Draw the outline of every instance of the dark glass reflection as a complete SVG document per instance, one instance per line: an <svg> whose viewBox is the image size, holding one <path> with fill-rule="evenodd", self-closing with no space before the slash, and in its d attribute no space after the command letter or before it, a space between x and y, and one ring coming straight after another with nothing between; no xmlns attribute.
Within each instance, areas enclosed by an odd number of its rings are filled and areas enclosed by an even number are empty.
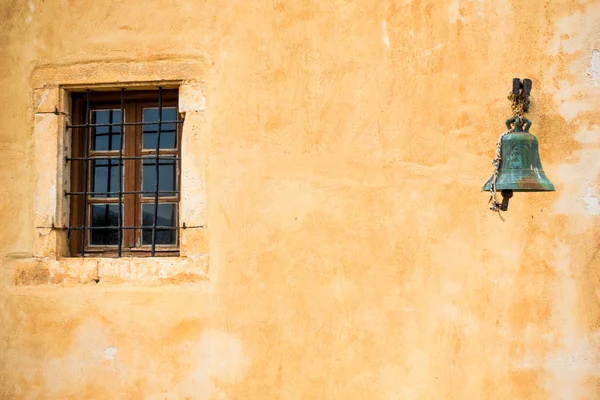
<svg viewBox="0 0 600 400"><path fill-rule="evenodd" d="M176 160L172 159L168 159L164 157L159 158L158 187L159 191L172 191L169 193L159 194L159 197L171 196L171 197L177 194L172 192L176 190ZM143 159L143 172L142 191L154 192L157 178L156 175L156 160L152 159ZM143 197L153 197L155 193L144 193Z"/></svg>
<svg viewBox="0 0 600 400"><path fill-rule="evenodd" d="M161 226L176 227L176 223L177 211L176 204L168 203L158 204L158 208L156 226ZM156 235L155 244L176 244L177 231L175 230L156 229ZM154 218L154 204L142 204L142 226L153 226ZM152 229L142 229L142 244L147 245L152 245Z"/></svg>
<svg viewBox="0 0 600 400"><path fill-rule="evenodd" d="M91 228L98 227L113 227L118 228L118 216L119 204L93 204L90 206L91 224ZM89 242L92 245L118 245L118 229L90 229Z"/></svg>
<svg viewBox="0 0 600 400"><path fill-rule="evenodd" d="M117 192L119 189L118 182L119 184L119 164L118 160L92 160L92 174L91 191L96 192ZM118 197L118 194L107 195L103 194L93 195L91 197Z"/></svg>
<svg viewBox="0 0 600 400"><path fill-rule="evenodd" d="M97 151L108 151L119 150L121 145L120 135L121 133L121 125L115 126L108 126L92 127L92 150ZM98 124L121 123L121 110L117 109L113 109L111 110L96 110L91 112L92 116L92 124Z"/></svg>
<svg viewBox="0 0 600 400"><path fill-rule="evenodd" d="M177 148L177 129L176 124L161 123L160 149L173 149ZM147 150L155 150L156 148L157 134L158 124L154 124L150 125L143 125L143 148ZM158 122L158 108L143 108L143 122ZM162 121L173 121L177 120L177 111L176 107L162 108Z"/></svg>

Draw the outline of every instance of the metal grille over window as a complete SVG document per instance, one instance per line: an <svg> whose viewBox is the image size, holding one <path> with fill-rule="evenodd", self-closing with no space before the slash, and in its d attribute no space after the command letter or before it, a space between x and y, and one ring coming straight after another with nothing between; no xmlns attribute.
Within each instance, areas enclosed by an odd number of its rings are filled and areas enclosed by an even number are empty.
<svg viewBox="0 0 600 400"><path fill-rule="evenodd" d="M178 213L180 190L179 186L181 127L182 121L177 110L176 90L159 89L153 92L127 91L123 88L118 92L87 92L73 95L73 109L74 123L66 127L72 130L73 154L65 160L70 164L72 180L71 191L65 193L71 200L71 215L68 229L71 253L83 256L113 254L119 258L126 253L130 255L169 255L178 251L179 230Z"/></svg>

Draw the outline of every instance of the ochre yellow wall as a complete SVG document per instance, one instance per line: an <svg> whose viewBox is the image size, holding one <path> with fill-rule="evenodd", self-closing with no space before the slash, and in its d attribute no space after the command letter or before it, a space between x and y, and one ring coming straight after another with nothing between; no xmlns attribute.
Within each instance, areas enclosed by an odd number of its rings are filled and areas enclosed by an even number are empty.
<svg viewBox="0 0 600 400"><path fill-rule="evenodd" d="M476 0L316 1L4 0L0 6L0 183L3 193L0 202L0 398L13 399L534 399L600 399L600 52L600 0ZM33 78L36 69L94 62L160 61L203 60L208 67L197 78L206 82L207 118L210 137L208 173L209 280L182 285L90 284L16 286L14 261L32 255L34 172L32 168ZM495 145L510 111L507 96L513 76L533 79L532 132L538 136L544 168L558 190L554 193L515 194L504 222L487 208L488 196L479 190L490 174Z"/></svg>

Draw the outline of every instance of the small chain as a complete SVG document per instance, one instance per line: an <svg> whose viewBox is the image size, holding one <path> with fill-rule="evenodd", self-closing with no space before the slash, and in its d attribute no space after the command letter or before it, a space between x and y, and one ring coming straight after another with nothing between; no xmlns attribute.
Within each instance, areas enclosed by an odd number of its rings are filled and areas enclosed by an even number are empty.
<svg viewBox="0 0 600 400"><path fill-rule="evenodd" d="M511 92L507 98L512 102L511 106L513 117L517 117L522 121L525 111L528 107L530 102L529 97L520 93L521 94L515 94Z"/></svg>
<svg viewBox="0 0 600 400"><path fill-rule="evenodd" d="M497 199L496 181L499 173L500 164L502 159L501 154L501 146L503 137L516 129L516 125L515 128L512 128L502 133L498 140L496 150L496 156L492 162L494 169L492 177L492 181L490 191L490 198L488 203L491 203L490 210L497 212L500 216L500 208L501 204ZM519 123L522 124L525 110L529 104L529 97L522 94L515 94L511 92L508 97L512 104L511 105L513 116L519 119Z"/></svg>
<svg viewBox="0 0 600 400"><path fill-rule="evenodd" d="M491 203L490 210L500 213L500 209L501 203L497 202L497 198L496 181L498 176L500 165L502 159L501 154L501 146L502 140L505 135L510 133L514 131L514 129L510 129L502 133L499 138L497 144L496 152L496 156L492 162L492 164L494 167L494 171L492 177L492 181L490 189L490 198L488 203Z"/></svg>

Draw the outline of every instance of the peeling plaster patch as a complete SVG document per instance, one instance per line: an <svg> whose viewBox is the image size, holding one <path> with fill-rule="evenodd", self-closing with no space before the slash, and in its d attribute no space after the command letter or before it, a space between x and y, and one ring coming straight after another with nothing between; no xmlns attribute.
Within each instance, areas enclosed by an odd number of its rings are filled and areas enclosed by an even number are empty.
<svg viewBox="0 0 600 400"><path fill-rule="evenodd" d="M525 355L522 360L516 363L514 367L515 370L520 370L531 371L539 369L539 364L531 350L525 348Z"/></svg>
<svg viewBox="0 0 600 400"><path fill-rule="evenodd" d="M544 348L548 347L553 340L554 342L554 336L548 333L544 334L540 326L536 323L528 323L525 329L521 335L525 350L524 356L513 364L514 371L538 371L543 367L544 359L544 354L539 351L539 347L542 342Z"/></svg>
<svg viewBox="0 0 600 400"><path fill-rule="evenodd" d="M557 399L555 400L594 398L595 390L591 385L586 385L584 382L590 378L596 378L600 377L600 369L597 368L597 364L600 353L598 350L600 343L600 333L597 332L589 336L583 336L572 343L569 343L563 351L555 352L546 358L545 367L552 372L551 378L546 378L546 387L549 391L550 395L549 399Z"/></svg>
<svg viewBox="0 0 600 400"><path fill-rule="evenodd" d="M496 0L489 2L489 6L493 9L487 11L485 15L493 14L500 17L505 21L509 20L514 14L515 11L512 5L510 0Z"/></svg>
<svg viewBox="0 0 600 400"><path fill-rule="evenodd" d="M568 54L572 54L585 48L585 44L591 32L595 32L600 20L600 4L594 4L587 7L585 12L576 12L570 15L555 19L555 35L550 44L548 52L552 55L558 55L561 51Z"/></svg>
<svg viewBox="0 0 600 400"><path fill-rule="evenodd" d="M584 383L588 378L600 376L600 370L595 366L599 355L598 344L600 337L599 333L589 336L580 330L577 314L572 311L578 309L578 297L577 284L573 275L572 270L570 247L563 243L558 243L555 249L555 265L557 284L555 292L553 315L554 324L557 328L561 344L560 349L547 355L544 362L544 366L548 373L545 380L545 387L552 400L593 398L593 390L588 389Z"/></svg>
<svg viewBox="0 0 600 400"><path fill-rule="evenodd" d="M549 399L554 400L595 398L595 390L584 384L585 378L600 377L600 369L598 369L596 363L599 356L598 351L599 342L597 333L592 340L586 338L582 338L578 341L562 351L554 353L546 358L545 367L551 372L551 376L546 379L546 387L550 396Z"/></svg>
<svg viewBox="0 0 600 400"><path fill-rule="evenodd" d="M215 330L208 330L203 332L197 341L187 341L182 343L181 353L186 355L187 359L191 360L188 371L176 388L176 392L192 396L202 393L206 393L206 399L216 394L215 380L225 383L233 383L242 380L250 363L241 341L234 334Z"/></svg>
<svg viewBox="0 0 600 400"><path fill-rule="evenodd" d="M486 13L485 12L485 0L478 0L477 9L477 13L478 17L485 17Z"/></svg>
<svg viewBox="0 0 600 400"><path fill-rule="evenodd" d="M600 204L597 198L596 198L591 195L592 189L591 187L588 187L586 194L583 198L583 199L587 204L587 210L590 215L600 215Z"/></svg>
<svg viewBox="0 0 600 400"><path fill-rule="evenodd" d="M574 118L581 112L588 111L593 107L588 102L577 99L577 94L573 85L569 82L565 80L559 81L559 87L552 98L558 107L559 114L568 121L572 120Z"/></svg>
<svg viewBox="0 0 600 400"><path fill-rule="evenodd" d="M560 80L558 84L559 86L553 97L554 97L554 101L558 103L566 101L573 97L573 89L571 85L568 81L564 80Z"/></svg>
<svg viewBox="0 0 600 400"><path fill-rule="evenodd" d="M590 111L593 105L586 101L574 100L575 101L570 101L562 103L558 108L559 113L569 122L576 117L581 113L586 111Z"/></svg>
<svg viewBox="0 0 600 400"><path fill-rule="evenodd" d="M590 129L583 129L575 135L575 139L582 143L588 144L589 143L595 143L599 142L600 136L600 126L595 125Z"/></svg>
<svg viewBox="0 0 600 400"><path fill-rule="evenodd" d="M118 351L115 347L110 346L106 348L103 354L103 357L106 359L113 360Z"/></svg>
<svg viewBox="0 0 600 400"><path fill-rule="evenodd" d="M581 18L582 13L578 12L577 13L567 16L559 18L555 21L556 29L556 36L551 44L550 51L551 54L558 54L561 49L567 53L571 53L577 50L580 47L575 45L575 41L573 35L576 28Z"/></svg>
<svg viewBox="0 0 600 400"><path fill-rule="evenodd" d="M593 85L598 87L600 84L600 51L595 49L592 53L590 64L587 71L588 76L590 77Z"/></svg>
<svg viewBox="0 0 600 400"><path fill-rule="evenodd" d="M452 304L443 304L440 308L441 313L440 314L443 318L444 322L453 324L461 327L465 334L470 334L474 331L479 330L480 324L480 320L471 313L465 309Z"/></svg>
<svg viewBox="0 0 600 400"><path fill-rule="evenodd" d="M382 27L383 41L384 45L388 48L390 47L390 41L387 28L387 24L386 21L382 21Z"/></svg>
<svg viewBox="0 0 600 400"><path fill-rule="evenodd" d="M434 47L430 48L423 51L423 55L427 57L432 56L434 51L437 51L442 49L445 45L443 43L439 43Z"/></svg>
<svg viewBox="0 0 600 400"><path fill-rule="evenodd" d="M42 390L47 398L65 398L63 390L67 387L77 390L84 387L90 376L101 376L105 379L115 379L118 372L101 359L103 353L108 347L110 332L110 328L98 319L85 319L69 339L70 345L67 352L61 357L49 358L40 366L43 382Z"/></svg>
<svg viewBox="0 0 600 400"><path fill-rule="evenodd" d="M461 318L461 313L459 308L453 305L444 305L441 309L443 315L449 320L453 321L457 321Z"/></svg>
<svg viewBox="0 0 600 400"><path fill-rule="evenodd" d="M451 0L448 6L448 14L449 22L451 23L455 23L460 20L460 21L464 21L464 18L460 15L459 6L459 0Z"/></svg>
<svg viewBox="0 0 600 400"><path fill-rule="evenodd" d="M581 96L581 91L576 89L571 83L565 80L559 81L559 88L556 92L553 97L554 102L557 104L560 115L569 122L583 112L591 110L593 107L592 102L580 100Z"/></svg>
<svg viewBox="0 0 600 400"><path fill-rule="evenodd" d="M28 26L31 23L33 18L31 14L32 13L35 11L35 5L33 2L33 0L29 0L28 2L28 6L29 12L25 20L25 22Z"/></svg>
<svg viewBox="0 0 600 400"><path fill-rule="evenodd" d="M586 206L584 198L588 188L596 185L597 176L600 172L600 149L587 149L578 152L578 159L577 163L559 165L555 170L553 179L555 184L559 183L563 187L558 192L560 197L554 204L554 212L561 214L582 214L589 215Z"/></svg>

